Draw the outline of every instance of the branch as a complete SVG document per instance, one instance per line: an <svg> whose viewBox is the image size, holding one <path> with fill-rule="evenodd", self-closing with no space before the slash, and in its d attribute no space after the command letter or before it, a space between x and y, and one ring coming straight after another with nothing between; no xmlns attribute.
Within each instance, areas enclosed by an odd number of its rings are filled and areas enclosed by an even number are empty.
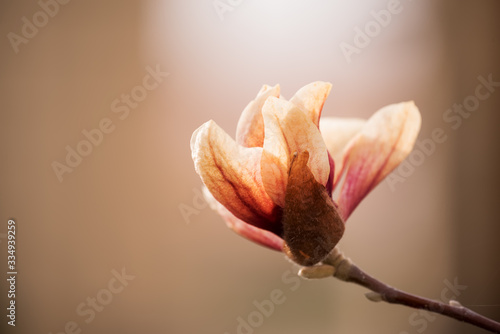
<svg viewBox="0 0 500 334"><path fill-rule="evenodd" d="M358 267L347 258L336 248L333 252L322 262L328 266L308 267L303 267L299 274L307 278L319 278L333 275L339 279L360 285L374 292L368 293L367 298L373 301L384 301L393 304L399 304L418 309L422 309L439 314L461 321L468 323L495 333L500 333L500 323L479 314L461 305L457 301L452 301L448 304L407 293L392 287L382 282L367 274ZM329 270L329 266L334 266Z"/></svg>

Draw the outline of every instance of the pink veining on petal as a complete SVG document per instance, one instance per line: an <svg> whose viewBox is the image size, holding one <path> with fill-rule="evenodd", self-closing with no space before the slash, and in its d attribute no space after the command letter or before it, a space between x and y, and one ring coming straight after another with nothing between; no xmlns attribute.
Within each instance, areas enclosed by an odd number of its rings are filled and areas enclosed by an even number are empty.
<svg viewBox="0 0 500 334"><path fill-rule="evenodd" d="M191 143L192 154L196 170L204 183L216 199L238 218L250 224L269 230L279 230L279 224L276 220L278 209L265 190L262 181L260 170L262 151L261 147L246 148L239 145L219 127L213 121L209 121L200 127L193 135Z"/></svg>
<svg viewBox="0 0 500 334"><path fill-rule="evenodd" d="M282 251L284 240L274 233L254 226L246 223L236 217L215 199L205 186L203 190L204 195L211 208L216 211L222 216L226 223L234 232L247 239L268 248L278 251Z"/></svg>
<svg viewBox="0 0 500 334"><path fill-rule="evenodd" d="M233 215L229 216L225 216L221 214L225 219L227 224L233 231L249 240L274 250L282 252L284 240L275 234L271 232L254 226L246 223L243 221L238 219Z"/></svg>
<svg viewBox="0 0 500 334"><path fill-rule="evenodd" d="M405 159L412 149L420 129L421 119L418 109L413 102L407 102L387 106L379 110L370 118L361 131L350 143L345 156L347 167L346 177L339 196L339 205L345 221L363 198L396 167Z"/></svg>
<svg viewBox="0 0 500 334"><path fill-rule="evenodd" d="M331 156L335 163L334 178L334 189L344 169L345 154L349 143L361 130L366 122L366 120L354 118L323 117L320 122L320 129L327 148Z"/></svg>

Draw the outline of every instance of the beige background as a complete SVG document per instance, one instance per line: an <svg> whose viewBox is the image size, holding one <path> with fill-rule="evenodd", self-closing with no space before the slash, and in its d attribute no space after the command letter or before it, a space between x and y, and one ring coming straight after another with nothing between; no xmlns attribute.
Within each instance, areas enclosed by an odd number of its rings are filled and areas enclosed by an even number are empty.
<svg viewBox="0 0 500 334"><path fill-rule="evenodd" d="M430 137L433 129L442 128L448 137L394 192L385 181L375 189L350 218L341 247L362 268L390 284L431 298L440 298L446 280L469 286L457 299L479 312L500 321L499 218L499 127L500 91L496 91L455 131L442 118L446 110L474 93L480 75L500 81L498 1L401 1L402 11L348 64L339 46L343 42L353 44L354 30L373 20L370 11L386 9L388 1L243 1L220 20L210 1L72 1L65 5L16 53L7 37L10 32L21 34L24 16L30 20L41 9L37 1L2 1L0 6L1 60L0 167L0 233L6 233L7 219L16 218L18 230L17 328L9 328L2 313L0 330L15 333L60 333L71 320L85 333L237 333L238 317L246 318L257 309L252 302L267 299L275 288L282 291L285 299L254 333L483 333L479 329L441 317L414 315L412 309L368 302L362 288L332 280L301 282L295 292L290 282L296 269L280 255L246 241L228 230L215 213L192 202L201 185L190 158L189 141L192 131L211 118L233 135L240 112L264 83L281 85L283 94L289 98L300 87L314 80L332 81L333 89L323 111L326 116L367 117L386 104L414 99L424 117L419 141ZM76 168L59 182L50 164L65 161L67 144L74 149L83 138L82 131L97 128L103 118L111 119L115 127ZM156 66L171 74L122 120L111 109L111 102L141 84L147 68ZM76 311L79 304L106 291L115 269L136 277L88 323ZM197 205L197 212L185 220L178 209ZM3 278L0 307L6 313L6 286ZM6 254L6 236L0 234L2 254ZM4 269L7 255L2 255L1 262Z"/></svg>

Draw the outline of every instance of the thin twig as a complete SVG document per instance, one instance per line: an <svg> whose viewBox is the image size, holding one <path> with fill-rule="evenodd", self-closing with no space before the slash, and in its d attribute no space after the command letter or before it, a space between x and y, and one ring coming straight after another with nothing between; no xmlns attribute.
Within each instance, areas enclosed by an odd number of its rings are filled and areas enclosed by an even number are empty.
<svg viewBox="0 0 500 334"><path fill-rule="evenodd" d="M399 304L418 309L422 309L447 316L454 319L468 323L495 333L500 333L500 323L479 314L455 302L448 304L414 295L394 288L382 282L367 274L354 264L339 251L335 250L323 263L331 265L335 267L335 272L334 276L342 280L360 285L376 293L377 294L371 294L367 297L373 301L384 301L393 304Z"/></svg>

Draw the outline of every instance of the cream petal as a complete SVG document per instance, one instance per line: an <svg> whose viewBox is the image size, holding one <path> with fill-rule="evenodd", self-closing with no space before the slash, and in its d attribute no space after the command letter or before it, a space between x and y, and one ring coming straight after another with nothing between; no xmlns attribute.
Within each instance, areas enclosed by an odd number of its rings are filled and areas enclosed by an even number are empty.
<svg viewBox="0 0 500 334"><path fill-rule="evenodd" d="M360 133L351 141L346 151L345 162L347 166L346 177L341 189L338 202L345 221L362 199L383 179L408 156L412 149L419 132L421 123L421 117L418 109L412 101L386 106L375 113L367 122Z"/></svg>
<svg viewBox="0 0 500 334"><path fill-rule="evenodd" d="M213 121L208 121L194 132L191 141L192 156L196 171L200 176L203 182L216 199L238 218L253 225L263 228L269 227L269 223L276 221L276 206L267 194L263 186L260 171L260 165L263 148L246 148L239 145Z"/></svg>
<svg viewBox="0 0 500 334"><path fill-rule="evenodd" d="M323 106L330 92L332 86L331 83L317 81L319 82L314 82L307 85L298 90L295 94L290 100L290 101L302 110L317 127L318 127L320 117Z"/></svg>
<svg viewBox="0 0 500 334"><path fill-rule="evenodd" d="M264 124L261 111L263 105L268 97L271 96L278 97L280 94L280 89L279 85L272 87L264 85L257 95L257 97L246 106L241 115L237 125L236 140L240 145L247 147L262 147L264 139Z"/></svg>
<svg viewBox="0 0 500 334"><path fill-rule="evenodd" d="M261 165L262 179L266 192L277 205L284 207L287 180L291 154L295 152L309 151L310 157L307 165L317 181L323 185L326 185L329 177L330 167L327 149L319 131L315 124L297 107L293 103L277 98L269 97L263 107L262 112L264 118L265 130L264 150L262 156Z"/></svg>
<svg viewBox="0 0 500 334"><path fill-rule="evenodd" d="M320 130L327 148L335 164L334 175L334 179L333 183L335 188L336 184L343 171L345 150L348 144L352 138L359 133L366 122L366 120L354 118L322 117L320 123Z"/></svg>

